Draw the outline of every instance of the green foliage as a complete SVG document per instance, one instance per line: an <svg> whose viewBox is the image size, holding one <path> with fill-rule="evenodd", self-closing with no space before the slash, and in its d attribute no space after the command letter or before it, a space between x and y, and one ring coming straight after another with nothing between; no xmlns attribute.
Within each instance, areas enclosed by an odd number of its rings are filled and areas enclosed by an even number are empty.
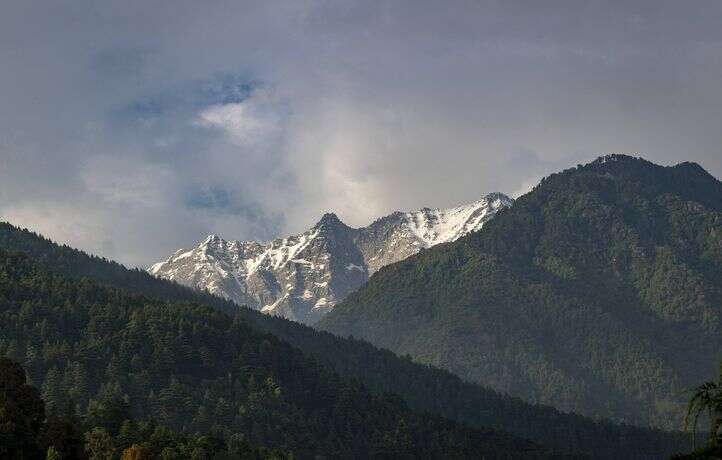
<svg viewBox="0 0 722 460"><path fill-rule="evenodd" d="M709 381L702 384L695 389L688 404L685 420L685 428L688 428L691 419L692 426L693 444L695 440L699 416L703 414L706 416L710 423L708 447L713 448L722 443L722 433L719 432L722 427L722 362L720 368L720 376L718 382Z"/></svg>
<svg viewBox="0 0 722 460"><path fill-rule="evenodd" d="M85 433L85 449L89 456L89 460L112 460L116 451L112 437L108 433L104 428L97 427Z"/></svg>
<svg viewBox="0 0 722 460"><path fill-rule="evenodd" d="M529 457L544 455L544 450L529 442L489 430L474 430L436 416L419 415L409 410L399 398L375 396L358 383L344 380L274 336L257 331L239 316L233 317L196 303L153 299L96 283L88 279L69 279L42 271L25 256L0 253L0 350L13 346L33 380L41 385L54 411L74 405L83 418L86 431L86 448L91 459L115 458L134 443L147 448L136 439L127 420L156 420L159 425L181 433L207 433L218 430L224 437L242 433L253 445L265 445L306 458L319 454L334 457L417 457L421 456L463 458L523 451ZM204 458L213 447L193 441L187 449L178 452L181 458ZM180 448L175 444L151 451L168 456ZM80 380L85 390L81 391L74 386Z"/></svg>
<svg viewBox="0 0 722 460"><path fill-rule="evenodd" d="M721 362L719 382L706 382L696 388L693 392L687 408L687 414L685 418L685 427L687 429L691 418L692 427L693 445L696 445L694 441L696 434L699 415L705 415L709 421L710 425L708 442L705 447L696 450L689 454L674 456L673 460L717 460L722 459L722 417L722 364Z"/></svg>
<svg viewBox="0 0 722 460"><path fill-rule="evenodd" d="M318 327L345 336L360 337L382 347L449 370L466 379L533 401L591 416L671 429L681 428L684 410L683 390L713 374L709 363L716 361L722 348L722 184L696 165L687 163L667 168L629 157L616 156L551 176L476 233L451 244L443 245L378 271L368 283L320 321Z"/></svg>
<svg viewBox="0 0 722 460"><path fill-rule="evenodd" d="M492 428L532 440L561 452L574 453L583 452L592 458L663 458L689 449L687 438L679 434L673 434L592 420L576 415L562 413L548 406L532 405L475 384L465 382L449 372L414 362L407 357L403 358L359 340L345 339L293 322L236 306L220 299L197 293L175 284L134 271L145 282L137 284L137 292L161 299L170 292L166 300L206 303L222 311L233 311L252 328L279 337L322 365L344 377L362 382L378 394L398 393L412 409L435 413L488 431ZM33 262L45 270L80 279L85 277L127 289L127 275L122 272L115 278L115 265L65 247L57 247L49 241L27 231L0 224L6 233L0 240L0 247L13 251L16 247L31 251ZM61 372L73 401L85 401L90 399L92 377L80 362L73 362ZM4 344L7 355L25 359L25 345L12 338ZM188 458L189 453L180 454L176 447L167 447L155 451L160 458ZM213 415L206 405L198 408L198 420L209 420ZM211 359L208 347L201 347L198 352L206 363ZM130 446L130 438L121 426L121 446ZM81 273L73 267L90 267ZM57 267L68 267L68 274ZM143 362L138 358L135 365Z"/></svg>
<svg viewBox="0 0 722 460"><path fill-rule="evenodd" d="M25 229L19 229L5 222L0 222L0 247L11 252L21 252L32 258L37 265L45 270L60 274L64 277L78 279L89 278L99 283L114 286L132 292L165 299L169 301L180 300L193 300L231 313L236 309L233 305L209 294L197 292L173 282L160 282L142 269L128 269L122 265L104 258L90 255L67 246L54 244L52 241Z"/></svg>
<svg viewBox="0 0 722 460"><path fill-rule="evenodd" d="M561 278L570 280L576 278L576 272L573 267L562 259L556 257L552 255L542 259L535 259L535 263L542 266L547 271Z"/></svg>
<svg viewBox="0 0 722 460"><path fill-rule="evenodd" d="M315 331L301 324L260 314L253 316L258 327L280 337L344 375L360 380L379 393L392 393L400 395L413 409L432 412L475 426L502 430L552 448L558 452L575 453L581 452L592 458L605 458L653 459L664 458L689 449L692 444L682 432L671 433L600 420L593 420L579 415L563 413L553 407L528 403L521 400L463 380L447 371L413 361L408 355L401 357L360 340L339 337L322 331Z"/></svg>
<svg viewBox="0 0 722 460"><path fill-rule="evenodd" d="M83 435L78 428L78 421L74 414L63 416L53 415L45 420L43 403L34 387L26 384L25 371L19 364L6 358L0 358L0 393L2 397L0 407L7 409L8 420L13 423L3 422L3 428L12 428L3 432L0 445L0 459L36 459L44 457L48 460L97 460L171 458L185 459L192 458L228 460L255 459L278 459L291 458L269 449L252 447L240 434L227 437L181 434L169 429L157 426L153 421L136 423L131 419L124 420L116 436L112 436L105 428L97 427L90 429ZM124 417L129 415L122 404L114 401L101 411L106 416ZM85 425L91 425L99 419L86 416Z"/></svg>

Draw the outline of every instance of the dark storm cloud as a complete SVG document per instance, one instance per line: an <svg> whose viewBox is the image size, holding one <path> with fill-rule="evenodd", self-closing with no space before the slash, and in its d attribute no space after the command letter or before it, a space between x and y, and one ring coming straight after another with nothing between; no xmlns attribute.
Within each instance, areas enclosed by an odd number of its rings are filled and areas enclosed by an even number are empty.
<svg viewBox="0 0 722 460"><path fill-rule="evenodd" d="M530 188L541 176L607 152L633 152L664 164L695 160L719 178L722 174L722 91L718 88L722 72L722 4L716 1L558 2L403 2L311 1L279 2L191 1L47 2L5 1L0 9L0 216L68 243L132 264L147 264L214 231L230 238L268 238L307 227L326 210L334 210L350 224L361 225L390 210L457 204L494 190L518 194Z"/></svg>

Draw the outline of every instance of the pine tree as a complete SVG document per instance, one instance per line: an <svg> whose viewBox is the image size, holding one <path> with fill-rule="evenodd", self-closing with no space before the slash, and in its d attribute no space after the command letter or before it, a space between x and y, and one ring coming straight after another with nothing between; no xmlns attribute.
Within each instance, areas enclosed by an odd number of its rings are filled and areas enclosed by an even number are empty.
<svg viewBox="0 0 722 460"><path fill-rule="evenodd" d="M55 449L56 448L52 446L48 448L46 455L46 460L62 460L60 453Z"/></svg>
<svg viewBox="0 0 722 460"><path fill-rule="evenodd" d="M59 408L59 406L63 400L62 381L58 368L54 366L46 373L44 381L43 381L41 393L46 405L47 411L50 413L55 413Z"/></svg>
<svg viewBox="0 0 722 460"><path fill-rule="evenodd" d="M85 449L89 455L89 460L112 460L114 455L114 448L112 438L104 428L94 428L85 434Z"/></svg>

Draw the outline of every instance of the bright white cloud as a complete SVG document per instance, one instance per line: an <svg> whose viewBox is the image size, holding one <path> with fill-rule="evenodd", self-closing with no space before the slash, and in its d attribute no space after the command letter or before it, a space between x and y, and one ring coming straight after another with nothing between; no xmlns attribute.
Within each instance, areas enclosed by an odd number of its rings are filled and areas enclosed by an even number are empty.
<svg viewBox="0 0 722 460"><path fill-rule="evenodd" d="M220 129L229 137L232 142L240 147L255 146L261 145L281 134L283 118L281 105L278 101L274 101L268 91L260 90L252 92L251 96L241 102L211 105L201 111L195 123L200 126Z"/></svg>

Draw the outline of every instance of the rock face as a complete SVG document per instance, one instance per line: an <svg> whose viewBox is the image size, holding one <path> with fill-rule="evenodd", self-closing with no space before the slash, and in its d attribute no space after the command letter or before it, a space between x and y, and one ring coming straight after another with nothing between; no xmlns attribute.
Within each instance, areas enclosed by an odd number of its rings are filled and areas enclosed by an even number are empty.
<svg viewBox="0 0 722 460"><path fill-rule="evenodd" d="M513 200L500 193L492 193L473 203L449 209L423 209L413 212L397 212L382 218L364 228L354 229L341 222L335 214L325 214L314 227L298 235L276 239L269 243L230 241L211 234L194 249L181 249L165 261L154 264L148 270L151 274L218 295L267 313L310 324L315 322L349 294L360 286L376 271L384 266L401 260L439 243L450 242L479 229L501 209L511 206Z"/></svg>

